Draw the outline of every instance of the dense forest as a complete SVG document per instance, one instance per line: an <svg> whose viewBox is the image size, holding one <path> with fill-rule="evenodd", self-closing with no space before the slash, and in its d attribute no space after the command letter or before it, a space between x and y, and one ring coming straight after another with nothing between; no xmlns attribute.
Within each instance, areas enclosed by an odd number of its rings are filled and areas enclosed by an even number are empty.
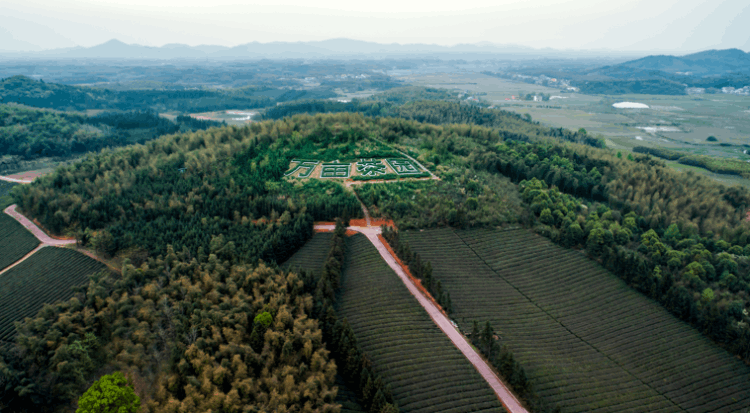
<svg viewBox="0 0 750 413"><path fill-rule="evenodd" d="M101 88L63 85L38 81L22 76L14 76L0 81L0 103L18 103L36 107L63 110L105 109L126 111L138 110L177 111L185 113L213 111L238 108L249 109L273 106L278 102L283 102L302 99L323 99L338 96L329 88L320 88L313 90L297 90L264 86L251 86L234 89L179 89L113 90Z"/></svg>
<svg viewBox="0 0 750 413"><path fill-rule="evenodd" d="M355 347L340 347L347 328L328 316L343 253L335 240L322 279L309 274L292 275L273 270L311 238L313 221L360 217L360 202L338 182L284 178L292 158L342 160L409 153L441 178L437 180L360 185L355 190L373 215L393 218L400 228L527 225L566 247L582 249L633 286L743 359L750 360L750 319L747 314L750 285L750 225L744 220L750 203L750 191L740 187L725 187L698 175L671 171L661 161L642 155L626 158L610 151L576 143L519 117L441 102L417 103L397 107L434 122L350 113L286 116L281 120L167 135L144 144L89 156L12 192L21 209L55 233L70 234L102 255L126 258L122 275L97 276L73 300L43 309L36 318L20 324L17 344L0 365L6 384L0 404L28 403L42 411L52 401L65 404L81 393L93 371L130 368L142 389L155 389L144 403L149 411L165 411L176 402L183 411L203 411L221 406L293 406L300 411L326 411L333 402L334 368L328 350L337 361L343 351L356 353ZM486 126L437 122L453 109L458 113L449 119L476 119L463 114L489 118ZM385 383L375 407L390 409Z"/></svg>
<svg viewBox="0 0 750 413"><path fill-rule="evenodd" d="M35 109L17 105L0 105L0 153L17 157L22 160L29 160L41 157L66 157L87 152L95 152L105 148L145 142L166 134L199 130L222 125L221 122L201 120L181 115L173 122L152 111L106 112L90 117L74 112L63 112Z"/></svg>
<svg viewBox="0 0 750 413"><path fill-rule="evenodd" d="M529 116L523 116L506 110L486 109L475 106L446 101L420 100L424 97L451 97L446 94L427 88L416 90L395 90L373 96L379 100L369 101L336 102L330 101L311 101L295 102L271 108L265 112L264 119L279 119L301 113L307 114L353 112L375 117L395 117L438 125L447 124L468 124L498 129L503 140L526 140L555 138L560 140L581 143L596 147L604 147L603 138L588 135L583 131L572 131L562 128L551 128L542 126L537 122L533 122Z"/></svg>

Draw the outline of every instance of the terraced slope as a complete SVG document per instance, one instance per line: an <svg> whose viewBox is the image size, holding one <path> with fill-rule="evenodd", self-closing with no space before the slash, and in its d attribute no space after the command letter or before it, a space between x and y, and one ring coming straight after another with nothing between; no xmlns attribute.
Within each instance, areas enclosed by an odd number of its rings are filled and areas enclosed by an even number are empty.
<svg viewBox="0 0 750 413"><path fill-rule="evenodd" d="M38 239L13 218L4 213L0 212L0 271L13 263L17 261L36 248L40 243Z"/></svg>
<svg viewBox="0 0 750 413"><path fill-rule="evenodd" d="M334 233L317 233L299 250L285 262L280 266L287 270L294 271L303 270L315 272L321 271L331 248L331 240Z"/></svg>
<svg viewBox="0 0 750 413"><path fill-rule="evenodd" d="M490 321L525 368L541 396L569 412L738 412L750 406L750 369L687 325L675 318L660 306L629 288L620 280L578 252L561 248L526 230L480 230L458 231L443 229L420 232L406 232L401 235L420 256L432 263L433 273L451 294L455 316L462 328L470 328L471 320Z"/></svg>
<svg viewBox="0 0 750 413"><path fill-rule="evenodd" d="M73 250L54 247L44 247L19 264L0 276L0 342L7 342L12 340L15 335L15 329L13 323L27 317L32 317L41 309L44 304L67 299L73 296L72 287L79 286L86 283L90 274L108 269L105 265Z"/></svg>
<svg viewBox="0 0 750 413"><path fill-rule="evenodd" d="M504 410L493 391L472 366L433 322L396 275L382 259L376 249L365 236L358 234L347 239L347 255L341 282L341 291L336 305L339 316L347 318L362 348L372 360L375 370L391 383L394 397L402 412L496 412Z"/></svg>

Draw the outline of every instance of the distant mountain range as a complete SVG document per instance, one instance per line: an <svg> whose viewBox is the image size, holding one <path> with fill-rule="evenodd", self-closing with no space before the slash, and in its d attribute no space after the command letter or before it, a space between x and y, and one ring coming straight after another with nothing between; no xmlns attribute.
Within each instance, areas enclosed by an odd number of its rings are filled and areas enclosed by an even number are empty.
<svg viewBox="0 0 750 413"><path fill-rule="evenodd" d="M723 75L731 73L750 73L750 54L738 49L727 49L723 50L709 50L683 56L676 56L662 55L650 56L598 69L591 72L602 75L619 78L625 77L630 78L651 78L659 74L701 77Z"/></svg>
<svg viewBox="0 0 750 413"><path fill-rule="evenodd" d="M253 42L233 47L209 45L191 46L183 44L169 44L159 47L153 47L134 44L127 44L115 39L102 44L87 48L81 47L24 52L0 50L0 54L6 57L33 58L90 58L113 59L249 59L274 58L371 58L427 56L445 58L480 59L506 57L566 57L570 56L585 57L610 57L614 54L620 57L637 55L607 51L570 51L550 49L535 49L530 47L514 45L501 45L487 42L449 46L443 46L431 44L383 44L342 38L321 41L299 42L275 42L265 43Z"/></svg>

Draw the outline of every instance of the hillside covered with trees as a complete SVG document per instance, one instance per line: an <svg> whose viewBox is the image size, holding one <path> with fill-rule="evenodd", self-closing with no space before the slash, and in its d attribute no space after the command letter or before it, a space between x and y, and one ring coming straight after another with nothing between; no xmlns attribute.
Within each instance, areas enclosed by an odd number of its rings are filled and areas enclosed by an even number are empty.
<svg viewBox="0 0 750 413"><path fill-rule="evenodd" d="M579 133L544 128L514 115L460 106L449 102L415 103L398 108L374 102L404 117L347 113L287 116L242 127L225 127L164 136L144 144L89 156L12 192L18 207L55 233L70 234L102 255L126 258L122 275L93 276L87 289L70 301L45 308L36 317L19 325L17 342L0 363L6 384L0 402L8 406L33 405L37 412L63 405L82 393L92 374L102 368L133 369L149 411L205 411L211 409L242 410L237 406L304 411L335 411L332 388L337 370L327 351L340 352L329 340L334 314L331 309L343 257L334 241L322 275L291 274L275 269L311 238L313 222L362 216L358 199L339 182L284 178L292 158L341 160L409 153L439 176L440 180L363 184L354 189L372 215L393 218L399 228L526 226L569 248L578 248L744 361L750 360L750 319L747 315L750 286L750 225L744 220L750 203L750 191L740 187L725 187L695 174L674 172L650 156L622 157L606 149L591 147Z"/></svg>

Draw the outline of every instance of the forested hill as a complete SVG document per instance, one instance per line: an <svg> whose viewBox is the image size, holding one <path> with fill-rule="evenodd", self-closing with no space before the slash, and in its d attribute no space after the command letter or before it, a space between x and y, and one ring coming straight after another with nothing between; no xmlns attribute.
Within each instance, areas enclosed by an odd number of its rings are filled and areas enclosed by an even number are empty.
<svg viewBox="0 0 750 413"><path fill-rule="evenodd" d="M277 103L300 99L320 99L337 96L330 88L322 88L315 90L290 90L259 86L224 90L193 89L175 90L112 90L100 88L64 85L37 81L21 75L3 79L0 83L0 103L18 103L36 107L63 110L107 109L128 110L146 110L192 112L203 112L228 109L248 109L272 106Z"/></svg>
<svg viewBox="0 0 750 413"><path fill-rule="evenodd" d="M741 187L729 188L693 173L674 172L661 161L639 155L624 158L606 149L546 139L537 126L517 118L519 129L510 138L500 129L467 124L433 124L392 117L367 117L356 113L293 115L240 128L237 126L166 135L145 144L89 156L12 192L18 206L53 232L73 235L101 255L124 258L122 277L94 276L86 290L70 301L43 309L36 317L20 324L14 351L3 353L4 392L0 392L0 405L27 406L17 410L45 411L69 405L96 371L128 368L150 395L149 412L206 411L217 406L280 406L278 409L302 411L307 402L313 411L329 411L336 370L323 343L340 345L342 326L326 308L327 297L333 297L341 270L342 242L333 243L320 280L310 274L290 274L272 268L289 257L311 237L313 221L361 216L360 202L339 180L298 179L284 176L293 158L348 162L359 158L390 158L400 151L412 154L441 180L400 180L353 187L372 215L394 219L399 228L528 226L564 246L584 252L733 354L750 362L750 225L745 218L750 207L750 191ZM361 354L355 369L370 377ZM336 331L340 341L332 341L325 331Z"/></svg>
<svg viewBox="0 0 750 413"><path fill-rule="evenodd" d="M567 129L545 127L527 117L509 111L494 109L486 109L476 106L447 101L420 100L423 94L387 92L383 94L372 96L378 100L370 101L335 102L323 100L294 102L270 108L264 114L264 119L278 119L301 113L307 114L353 112L361 113L367 116L386 117L396 117L438 125L447 124L469 124L497 129L503 139L517 140L531 140L547 138L554 138L564 141L580 143L595 147L604 147L604 140L600 137L588 135L583 130L571 131Z"/></svg>
<svg viewBox="0 0 750 413"><path fill-rule="evenodd" d="M98 151L104 148L144 142L166 134L199 130L222 125L220 122L194 119L186 116L179 116L173 122L151 111L105 112L92 117L81 114L42 110L15 105L0 104L0 153L11 157L6 163L12 164L14 160L29 160L41 157L63 157Z"/></svg>

